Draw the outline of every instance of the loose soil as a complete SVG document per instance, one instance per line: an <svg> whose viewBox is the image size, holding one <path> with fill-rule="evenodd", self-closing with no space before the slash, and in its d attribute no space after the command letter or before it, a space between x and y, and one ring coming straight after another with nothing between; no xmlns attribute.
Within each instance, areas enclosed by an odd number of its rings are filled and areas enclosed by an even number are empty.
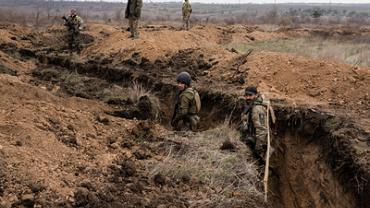
<svg viewBox="0 0 370 208"><path fill-rule="evenodd" d="M0 205L4 207L274 207L367 207L370 203L368 195L370 188L369 85L370 74L368 69L326 61L316 61L282 53L253 52L249 54L240 54L224 49L223 44L235 41L250 41L295 35L302 32L298 30L267 32L252 26L197 26L188 31L182 31L169 27L143 27L140 40L127 39L128 33L120 28L107 25L91 24L84 33L84 49L81 56L70 57L66 52L61 37L62 27L55 26L38 31L15 25L1 25L0 64L0 146ZM153 174L151 168L164 164L174 148L180 155L187 154L187 148L199 148L196 138L210 136L226 118L232 125L237 124L243 102L239 97L244 87L254 83L272 102L278 117L278 122L273 128L273 145L275 150L272 157L269 203L263 204L261 192L247 198L241 193L216 189L196 178L184 178L178 180L159 173ZM192 76L201 95L202 104L200 133L186 134L169 130L168 122L171 118L176 91L174 79L179 71L188 71ZM235 139L220 143L216 150L231 155L245 155L245 160L252 160L247 147L238 143ZM135 83L147 88L153 96L141 96L135 101L129 97ZM179 141L173 140L173 135L183 135Z"/></svg>

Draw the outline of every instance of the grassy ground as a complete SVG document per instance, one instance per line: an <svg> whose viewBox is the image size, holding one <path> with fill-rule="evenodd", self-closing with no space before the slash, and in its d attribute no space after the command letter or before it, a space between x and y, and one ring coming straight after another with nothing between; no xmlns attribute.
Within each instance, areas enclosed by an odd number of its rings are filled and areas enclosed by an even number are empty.
<svg viewBox="0 0 370 208"><path fill-rule="evenodd" d="M360 43L352 41L329 40L325 40L320 38L299 38L295 39L277 39L265 41L257 41L246 43L231 43L225 46L228 48L233 48L242 53L244 53L251 49L259 51L285 52L313 58L318 59L326 59L339 61L345 63L352 65L357 65L361 66L370 67L370 44L366 43Z"/></svg>
<svg viewBox="0 0 370 208"><path fill-rule="evenodd" d="M176 141L182 144L180 148L171 148L166 159L150 168L153 175L160 174L170 178L175 181L191 180L197 183L204 184L211 188L208 192L207 206L202 201L194 202L191 207L235 207L250 205L249 207L260 207L263 195L257 187L260 180L257 166L249 149L244 144L239 141L239 135L237 131L225 124L217 128L189 135L174 135L169 137L170 140ZM225 144L226 143L235 145L234 148L222 150L221 146ZM248 196L249 199L247 203L245 197L241 199L234 198L235 195Z"/></svg>

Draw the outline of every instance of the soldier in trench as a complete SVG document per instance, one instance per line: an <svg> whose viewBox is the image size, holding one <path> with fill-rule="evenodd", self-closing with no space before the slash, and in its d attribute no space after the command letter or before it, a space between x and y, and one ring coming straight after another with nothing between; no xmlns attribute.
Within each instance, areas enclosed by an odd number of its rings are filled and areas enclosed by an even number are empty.
<svg viewBox="0 0 370 208"><path fill-rule="evenodd" d="M244 97L246 102L244 106L241 117L240 134L241 132L241 140L251 148L259 162L263 164L265 160L265 155L267 148L267 138L268 130L269 126L267 122L267 116L270 116L272 122L275 122L275 116L273 111L271 107L267 104L269 101L263 98L263 97L257 90L256 86L250 86L245 89ZM270 151L271 156L272 151Z"/></svg>
<svg viewBox="0 0 370 208"><path fill-rule="evenodd" d="M201 107L201 103L200 98L198 93L191 85L191 77L189 73L185 72L181 72L177 77L177 82L178 92L176 98L174 113L171 121L171 125L176 131L187 130L195 131L197 130L200 119L198 115Z"/></svg>

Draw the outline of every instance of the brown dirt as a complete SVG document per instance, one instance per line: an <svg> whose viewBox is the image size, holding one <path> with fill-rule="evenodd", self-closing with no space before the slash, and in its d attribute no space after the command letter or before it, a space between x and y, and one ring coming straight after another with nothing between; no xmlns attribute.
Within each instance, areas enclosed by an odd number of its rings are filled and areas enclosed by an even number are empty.
<svg viewBox="0 0 370 208"><path fill-rule="evenodd" d="M217 57L221 57L228 53L227 51L221 52L224 51L212 40L217 41L217 38L209 40L209 36L204 36L202 33L198 34L195 28L195 32L189 31L180 31L169 28L143 28L140 32L140 39L136 40L132 40L128 38L130 32L124 31L121 29L111 28L111 30L105 29L106 27L101 31L106 37L94 45L83 51L83 54L87 56L99 54L109 55L112 54L117 54L121 57L129 57L134 53L140 53L141 56L153 62L158 59L166 56L170 56L180 50L192 48L200 48L201 51L207 51L207 55L213 55Z"/></svg>
<svg viewBox="0 0 370 208"><path fill-rule="evenodd" d="M183 145L167 139L172 132L164 127L171 115L175 87L173 79L179 71L188 70L196 79L195 83L200 90L203 102L203 129L214 127L230 115L232 120L237 120L239 112L237 98L245 86L252 84L257 85L261 92L273 100L280 118L276 133L278 138L275 164L277 176L272 176L272 198L277 207L367 207L366 193L369 189L369 153L370 99L369 94L370 70L329 61L317 61L288 54L265 52L253 52L249 55L233 53L223 48L223 44L234 42L262 40L302 33L299 29L274 32L265 32L253 26L197 26L188 31L180 31L175 28L158 26L142 27L139 41L128 39L128 33L121 28L107 25L93 24L87 26L85 46L81 56L69 59L65 54L60 25L34 31L30 28L13 25L1 25L0 30L0 55L1 67L19 72L14 76L0 74L0 152L1 156L0 165L0 196L1 206L26 207L40 206L49 207L172 207L215 207L221 204L208 203L216 193L205 184L186 180L180 182L162 175L152 175L147 165L158 164L168 156L168 145ZM134 108L125 95L116 99L105 99L106 90L120 89L127 94L131 81L137 81L156 93L161 102L161 123L156 120L140 122L136 119L151 119L150 100L144 97ZM259 207L268 205L259 202L258 197L243 201L239 193L228 197L224 205L231 207ZM223 150L236 155L241 150L232 143L224 143ZM312 114L319 121L311 123L307 116ZM125 120L118 112L129 114ZM297 113L299 108L304 108L306 113ZM308 32L318 33L309 28ZM292 108L288 113L283 110Z"/></svg>
<svg viewBox="0 0 370 208"><path fill-rule="evenodd" d="M330 167L326 164L319 145L312 143L310 143L295 136L285 135L280 142L285 144L284 149L284 158L281 163L284 163L283 167L280 171L283 178L280 178L281 183L278 189L282 198L282 207L334 207L356 207L356 203L352 194L343 190L339 182L330 170Z"/></svg>
<svg viewBox="0 0 370 208"><path fill-rule="evenodd" d="M246 83L232 88L240 90L251 84L258 86L265 95L271 98L285 100L294 105L316 106L322 109L340 109L347 112L352 112L365 119L369 119L369 103L370 99L369 95L369 91L370 71L366 68L355 67L328 61L314 61L306 58L293 56L295 55L269 52L263 52L253 53L253 52L242 65L237 68L231 68L226 73L223 67L218 69L212 70L209 76L217 82L217 80L234 80L240 76L244 77ZM236 63L232 60L229 64Z"/></svg>

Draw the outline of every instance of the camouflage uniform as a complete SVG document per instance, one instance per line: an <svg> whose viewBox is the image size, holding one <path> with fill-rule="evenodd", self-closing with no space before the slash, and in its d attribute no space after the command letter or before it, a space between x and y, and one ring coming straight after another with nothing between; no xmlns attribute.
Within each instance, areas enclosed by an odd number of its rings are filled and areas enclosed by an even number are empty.
<svg viewBox="0 0 370 208"><path fill-rule="evenodd" d="M264 160L267 146L267 139L268 129L266 119L267 111L267 107L268 106L264 105L262 97L258 96L252 103L245 105L243 112L241 116L242 123L240 128L241 132L241 139L248 145L253 149L256 155L260 159Z"/></svg>
<svg viewBox="0 0 370 208"><path fill-rule="evenodd" d="M180 93L177 97L174 116L171 122L171 123L175 130L187 130L189 129L193 131L196 131L200 119L198 115L197 114L197 110L195 98L195 90L191 87L187 87L186 89L181 92Z"/></svg>
<svg viewBox="0 0 370 208"><path fill-rule="evenodd" d="M65 26L67 26L68 32L68 41L69 49L71 52L74 51L80 52L81 51L80 38L80 28L82 27L83 21L78 15L71 15L67 17L69 18L65 18Z"/></svg>
<svg viewBox="0 0 370 208"><path fill-rule="evenodd" d="M133 38L137 38L139 37L138 28L138 22L141 16L141 10L143 3L143 1L141 0L128 0L128 1L125 13L125 16L128 20L129 18L129 24L131 35L130 37Z"/></svg>
<svg viewBox="0 0 370 208"><path fill-rule="evenodd" d="M189 24L190 14L192 13L192 9L190 4L188 0L184 0L186 1L184 2L182 7L183 23L183 28L187 30L189 30Z"/></svg>

